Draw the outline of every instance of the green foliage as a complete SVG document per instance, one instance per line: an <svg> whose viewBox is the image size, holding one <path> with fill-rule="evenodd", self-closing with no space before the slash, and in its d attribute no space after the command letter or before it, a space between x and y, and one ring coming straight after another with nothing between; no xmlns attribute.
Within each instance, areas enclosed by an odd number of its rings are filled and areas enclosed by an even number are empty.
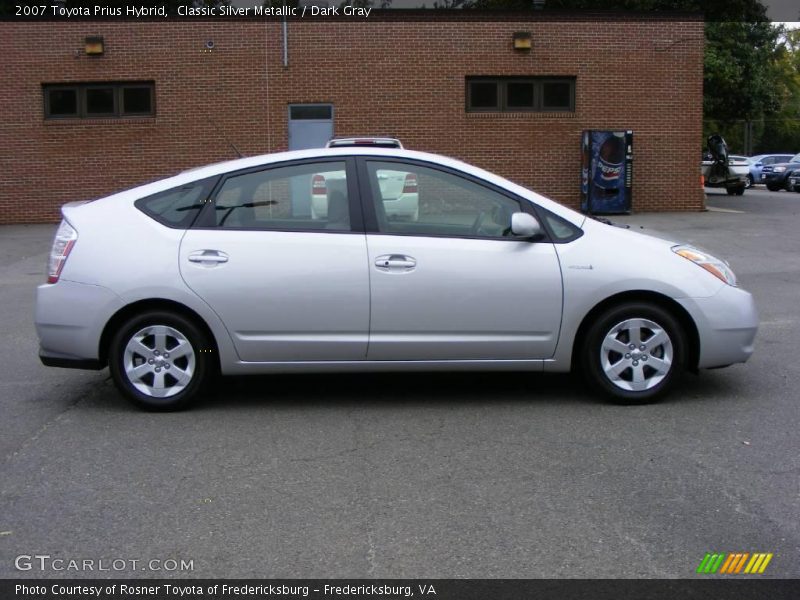
<svg viewBox="0 0 800 600"><path fill-rule="evenodd" d="M761 128L763 132L757 145L757 152L795 152L800 150L800 29L784 32L774 58L775 85L780 108L765 119Z"/></svg>
<svg viewBox="0 0 800 600"><path fill-rule="evenodd" d="M775 113L781 108L781 89L775 80L777 72L774 60L781 30L768 22L714 22L706 24L706 43L704 71L704 113L706 118L728 121L739 119L751 120Z"/></svg>

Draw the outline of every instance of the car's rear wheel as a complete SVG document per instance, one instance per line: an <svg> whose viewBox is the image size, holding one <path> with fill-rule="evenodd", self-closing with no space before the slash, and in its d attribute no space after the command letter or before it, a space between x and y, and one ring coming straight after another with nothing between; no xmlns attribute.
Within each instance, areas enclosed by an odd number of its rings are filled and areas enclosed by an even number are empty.
<svg viewBox="0 0 800 600"><path fill-rule="evenodd" d="M193 322L178 314L167 311L151 311L132 318L122 326L112 340L109 355L109 368L114 382L123 395L140 407L148 410L167 411L185 408L200 392L210 370L210 356L208 340L205 335Z"/></svg>
<svg viewBox="0 0 800 600"><path fill-rule="evenodd" d="M745 187L749 189L751 187L754 185L754 181L752 175L748 173L746 180L746 182Z"/></svg>
<svg viewBox="0 0 800 600"><path fill-rule="evenodd" d="M607 310L595 320L587 332L582 353L583 372L592 386L600 389L615 402L623 404L636 404L654 401L669 389L685 368L686 354L686 337L679 322L666 310L657 305L649 303L627 303Z"/></svg>

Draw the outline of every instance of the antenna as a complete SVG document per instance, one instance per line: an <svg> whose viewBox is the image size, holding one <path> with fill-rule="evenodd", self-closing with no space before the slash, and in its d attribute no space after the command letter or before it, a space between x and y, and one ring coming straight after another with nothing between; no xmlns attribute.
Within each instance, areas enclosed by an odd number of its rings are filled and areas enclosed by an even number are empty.
<svg viewBox="0 0 800 600"><path fill-rule="evenodd" d="M221 129L213 118L209 116L209 120L217 131L229 145L234 151L238 158L244 158L244 156L239 150L235 144L227 137L222 129Z"/></svg>

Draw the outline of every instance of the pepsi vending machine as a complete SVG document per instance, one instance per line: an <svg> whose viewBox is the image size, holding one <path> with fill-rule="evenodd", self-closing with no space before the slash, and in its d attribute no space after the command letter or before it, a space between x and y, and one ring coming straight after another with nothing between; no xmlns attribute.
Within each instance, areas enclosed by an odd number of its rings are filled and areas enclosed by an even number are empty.
<svg viewBox="0 0 800 600"><path fill-rule="evenodd" d="M632 153L633 131L615 131L585 130L582 135L582 190L581 211L591 214L615 214L630 213L632 204Z"/></svg>

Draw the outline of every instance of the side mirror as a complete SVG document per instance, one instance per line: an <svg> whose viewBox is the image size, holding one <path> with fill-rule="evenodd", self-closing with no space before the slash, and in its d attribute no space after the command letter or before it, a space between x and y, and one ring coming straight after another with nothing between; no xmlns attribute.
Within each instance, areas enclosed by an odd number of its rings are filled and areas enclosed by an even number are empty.
<svg viewBox="0 0 800 600"><path fill-rule="evenodd" d="M541 226L535 217L527 213L520 212L516 212L511 215L511 231L514 236L524 238L532 238L543 233Z"/></svg>
<svg viewBox="0 0 800 600"><path fill-rule="evenodd" d="M758 162L753 166L757 167L761 167L763 166L761 162Z"/></svg>

